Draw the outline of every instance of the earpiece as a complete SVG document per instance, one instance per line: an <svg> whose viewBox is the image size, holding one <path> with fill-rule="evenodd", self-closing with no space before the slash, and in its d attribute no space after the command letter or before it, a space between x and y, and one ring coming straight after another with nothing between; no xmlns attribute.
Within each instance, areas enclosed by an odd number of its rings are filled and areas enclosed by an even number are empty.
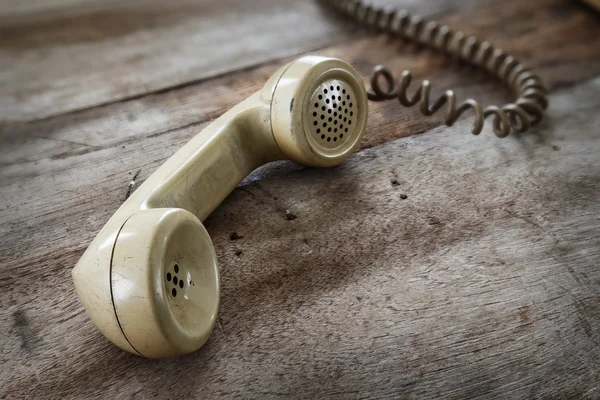
<svg viewBox="0 0 600 400"><path fill-rule="evenodd" d="M274 160L287 159L309 166L329 167L341 163L353 152L363 135L367 118L367 95L360 76L351 66L341 60L307 55L281 68L267 82L265 87L214 121L170 158L133 193L110 219L81 257L72 272L76 289L85 309L99 330L114 344L132 353L147 357L169 357L195 351L206 342L215 325L219 306L219 276L217 259L212 241L201 223L249 173L259 166Z"/></svg>

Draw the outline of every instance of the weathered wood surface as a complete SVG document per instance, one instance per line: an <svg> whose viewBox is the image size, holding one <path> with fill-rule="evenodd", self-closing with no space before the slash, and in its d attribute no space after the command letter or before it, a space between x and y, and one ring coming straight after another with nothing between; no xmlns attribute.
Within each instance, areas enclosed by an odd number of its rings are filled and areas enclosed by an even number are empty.
<svg viewBox="0 0 600 400"><path fill-rule="evenodd" d="M500 141L487 134L477 138L467 134L469 118L452 128L437 128L442 117L426 118L393 102L373 105L363 149L341 167L329 170L299 168L284 162L262 168L237 190L206 222L219 254L223 278L221 320L208 345L196 354L173 360L145 360L126 354L108 343L93 327L75 296L69 271L89 242L123 200L133 175L141 182L171 154L210 121L261 86L286 58L239 71L240 64L209 55L203 61L228 74L210 80L182 75L178 88L142 95L166 86L149 86L136 94L128 93L126 79L105 82L112 92L93 99L74 96L86 74L111 72L82 65L64 93L47 87L47 96L58 103L47 105L36 95L15 100L7 119L38 120L5 123L0 130L0 328L1 346L0 397L185 397L208 398L220 395L254 397L359 397L600 398L600 341L600 116L600 47L598 18L573 3L504 1L447 8L442 2L408 4L435 15L441 6L443 19L467 32L489 38L539 70L553 92L549 118L529 136ZM355 39L345 25L323 13L317 29L334 29L343 39L318 53L339 56L353 63L365 77L378 61L434 78L435 89L456 88L459 93L487 101L502 101L508 95L500 85L435 55L373 35ZM54 51L85 55L102 48L40 42L39 47L20 50L13 35L13 51L40 58ZM288 42L244 66L322 45L298 33L297 49ZM145 37L144 33L123 32L107 39L111 54L136 46L125 36ZM116 58L113 67L144 80L140 71L161 72ZM44 4L55 13L69 3L87 9L95 2L58 0ZM19 4L10 11L29 21L35 10ZM2 90L17 90L30 84L20 75ZM288 18L302 20L311 14L291 8ZM420 137L392 140L425 131ZM249 16L245 30L255 29ZM243 237L230 241L232 231ZM235 47L250 39L241 36ZM2 65L12 65L2 54Z"/></svg>
<svg viewBox="0 0 600 400"><path fill-rule="evenodd" d="M60 0L30 6L26 3L0 11L1 40L0 45L0 121L38 119L61 113L137 96L225 73L271 60L336 43L352 37L353 29L341 29L341 23L332 22L316 1L274 0L185 0L105 1L74 0L66 3ZM448 0L433 0L424 7L417 2L409 5L412 9L426 14L447 12L452 2Z"/></svg>

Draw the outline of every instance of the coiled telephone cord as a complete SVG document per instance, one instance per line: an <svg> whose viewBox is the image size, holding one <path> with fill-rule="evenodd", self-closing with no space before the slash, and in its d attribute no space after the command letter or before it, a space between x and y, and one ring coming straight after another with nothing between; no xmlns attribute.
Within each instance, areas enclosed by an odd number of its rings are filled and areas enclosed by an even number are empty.
<svg viewBox="0 0 600 400"><path fill-rule="evenodd" d="M449 89L432 103L430 98L431 84L428 80L424 80L412 96L408 93L412 78L411 72L405 70L397 81L388 69L381 65L376 66L370 80L372 92L367 93L371 101L381 101L397 98L402 105L409 107L419 103L421 113L426 116L432 115L446 105L445 122L450 127L467 109L472 109L476 117L472 126L472 134L477 135L482 131L486 118L493 116L493 129L497 137L504 138L513 130L520 133L526 131L541 120L548 105L547 90L542 79L512 56L486 41L482 42L472 36L468 37L460 31L454 31L447 26L434 21L428 22L418 15L411 16L407 11L388 6L380 7L371 4L364 0L321 0L361 25L400 37L448 54L458 59L479 67L498 77L512 88L518 98L513 102L500 106L491 105L484 108L474 99L468 99L459 103L454 92ZM381 77L385 86L381 86Z"/></svg>

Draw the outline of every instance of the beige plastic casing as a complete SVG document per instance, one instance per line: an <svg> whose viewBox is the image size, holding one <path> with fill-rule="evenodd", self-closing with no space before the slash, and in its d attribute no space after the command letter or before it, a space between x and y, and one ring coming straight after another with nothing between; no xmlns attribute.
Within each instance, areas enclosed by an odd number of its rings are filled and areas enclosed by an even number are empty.
<svg viewBox="0 0 600 400"><path fill-rule="evenodd" d="M339 164L351 154L362 137L367 117L367 97L361 78L352 67L340 60L308 55L283 67L270 78L262 90L254 94L213 122L171 157L146 180L124 203L110 219L86 250L72 271L75 287L85 309L99 330L112 342L126 351L148 357L165 357L189 353L201 347L209 337L215 325L219 306L219 277L216 253L208 234L201 223L248 174L260 165L279 159L289 159L308 166L331 166ZM318 105L308 103L322 95L325 88L341 85L347 93L356 102L354 124L343 138L336 136L335 142L316 135L317 121L326 111L314 118Z"/></svg>

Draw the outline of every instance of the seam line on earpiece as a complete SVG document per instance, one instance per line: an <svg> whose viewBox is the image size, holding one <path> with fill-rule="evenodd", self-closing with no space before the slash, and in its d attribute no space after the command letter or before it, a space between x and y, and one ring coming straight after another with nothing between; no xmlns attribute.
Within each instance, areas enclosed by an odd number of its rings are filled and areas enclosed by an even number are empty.
<svg viewBox="0 0 600 400"><path fill-rule="evenodd" d="M271 101L269 107L269 124L273 140L280 152L284 153L283 152L280 146L275 137L273 126L273 106L274 102L273 100L279 84L284 75L295 62L291 62L286 69L282 72L277 81L274 87L272 96Z"/></svg>
<svg viewBox="0 0 600 400"><path fill-rule="evenodd" d="M123 223L119 229L116 235L114 244L112 248L110 261L109 276L109 283L111 300L117 323L125 339L131 347L138 355L143 356L143 354L137 350L129 340L126 335L120 322L119 317L115 303L113 293L112 277L113 261L114 253L118 238L123 228L126 223L131 217L130 215Z"/></svg>

